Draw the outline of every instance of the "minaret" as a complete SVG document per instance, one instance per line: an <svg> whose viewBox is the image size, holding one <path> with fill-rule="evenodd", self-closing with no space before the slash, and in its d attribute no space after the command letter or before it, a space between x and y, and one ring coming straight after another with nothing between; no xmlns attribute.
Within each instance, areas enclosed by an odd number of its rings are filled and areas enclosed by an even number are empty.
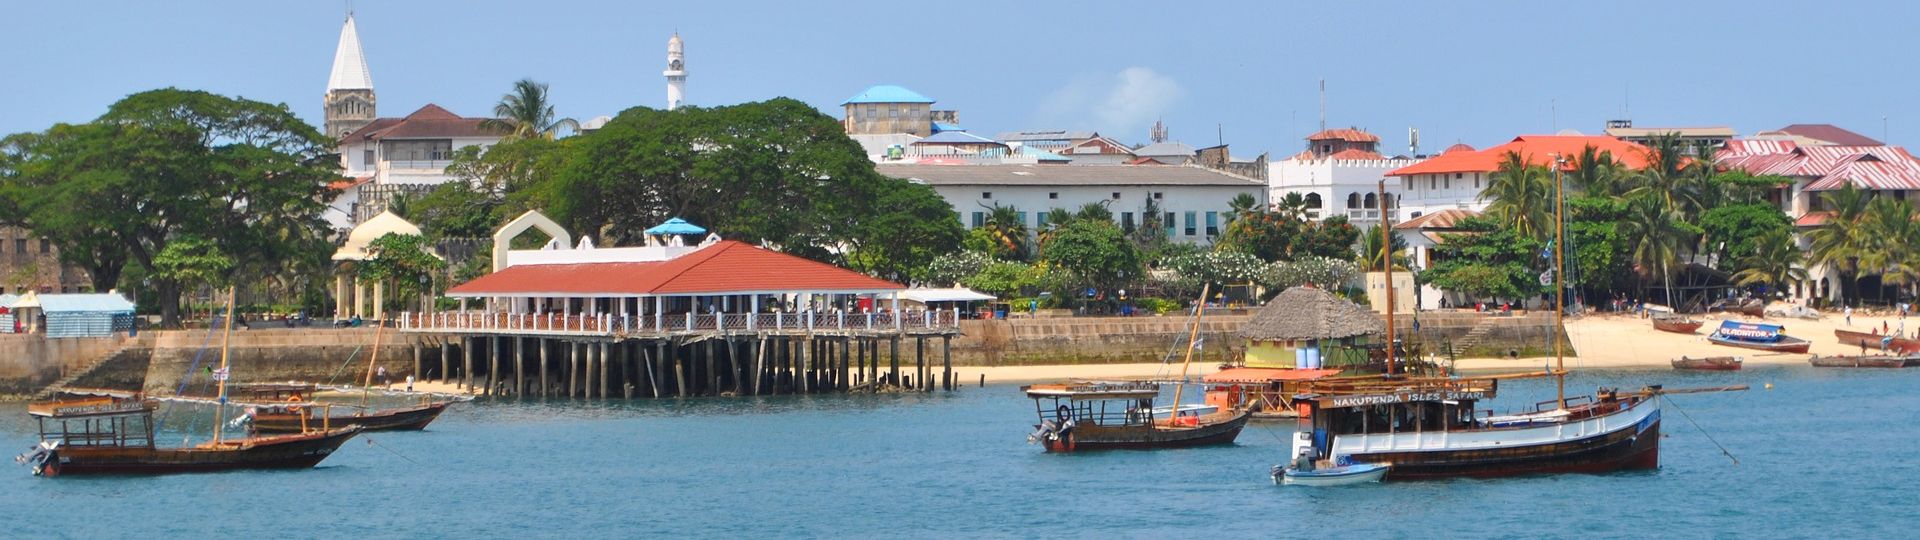
<svg viewBox="0 0 1920 540"><path fill-rule="evenodd" d="M684 103L684 87L687 75L684 64L683 43L677 32L668 42L667 69L662 73L668 80L667 91L667 110L674 110Z"/></svg>
<svg viewBox="0 0 1920 540"><path fill-rule="evenodd" d="M324 101L324 129L327 136L340 138L367 125L376 118L376 102L370 75L362 51L353 16L349 12L342 29Z"/></svg>

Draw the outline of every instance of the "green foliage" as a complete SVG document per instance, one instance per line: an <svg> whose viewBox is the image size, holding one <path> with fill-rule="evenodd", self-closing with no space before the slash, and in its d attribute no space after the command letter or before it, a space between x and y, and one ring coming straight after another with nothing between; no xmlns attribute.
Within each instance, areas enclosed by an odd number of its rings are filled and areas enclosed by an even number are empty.
<svg viewBox="0 0 1920 540"><path fill-rule="evenodd" d="M1348 283L1355 281L1362 272L1350 259L1308 255L1293 261L1276 262L1269 265L1265 283L1272 293L1296 286L1309 284L1328 290L1340 290Z"/></svg>
<svg viewBox="0 0 1920 540"><path fill-rule="evenodd" d="M1161 262L1161 267L1173 270L1190 282L1189 286L1196 294L1202 284L1211 284L1216 291L1227 284L1242 284L1259 281L1267 275L1268 263L1251 254L1234 251L1209 251L1179 255Z"/></svg>
<svg viewBox="0 0 1920 540"><path fill-rule="evenodd" d="M1764 234L1755 240L1752 251L1738 262L1742 269L1733 275L1734 283L1743 286L1767 286L1772 292L1779 293L1790 283L1807 279L1807 273L1801 266L1805 256L1787 231L1772 231Z"/></svg>
<svg viewBox="0 0 1920 540"><path fill-rule="evenodd" d="M217 244L203 237L187 235L170 242L154 260L155 275L184 284L199 284L215 288L228 283L235 264L232 258L222 252Z"/></svg>
<svg viewBox="0 0 1920 540"><path fill-rule="evenodd" d="M936 256L920 274L921 282L933 286L950 286L978 273L994 262L992 258L975 251L963 250Z"/></svg>
<svg viewBox="0 0 1920 540"><path fill-rule="evenodd" d="M1061 274L1066 283L1078 288L1087 287L1105 290L1117 289L1140 276L1144 266L1139 254L1118 227L1110 221L1094 217L1074 220L1057 232L1046 248L1044 261Z"/></svg>
<svg viewBox="0 0 1920 540"><path fill-rule="evenodd" d="M1509 151L1502 159L1480 196L1482 200L1490 201L1485 214L1522 236L1538 239L1550 238L1553 234L1553 210L1555 202L1555 190L1552 173L1547 167L1528 164L1527 157L1516 151Z"/></svg>
<svg viewBox="0 0 1920 540"><path fill-rule="evenodd" d="M396 213L419 225L425 235L434 238L467 237L488 237L502 220L494 213L499 206L498 199L476 189L467 182L456 181L439 185L409 203L404 212L396 209Z"/></svg>
<svg viewBox="0 0 1920 540"><path fill-rule="evenodd" d="M578 131L580 125L573 118L559 118L548 97L548 85L528 79L522 79L514 83L512 91L502 96L494 109L495 118L482 121L482 127L508 132L512 138L532 138L553 139L562 129Z"/></svg>
<svg viewBox="0 0 1920 540"><path fill-rule="evenodd" d="M1722 206L1709 210L1699 217L1698 225L1705 233L1705 251L1716 255L1723 261L1739 261L1752 254L1760 238L1773 233L1791 234L1792 224L1784 214L1774 205L1763 203L1749 203Z"/></svg>
<svg viewBox="0 0 1920 540"><path fill-rule="evenodd" d="M1152 313L1156 315L1162 315L1183 309L1184 304L1178 301L1162 298L1147 297L1145 298L1138 298L1133 301L1134 305L1140 310Z"/></svg>
<svg viewBox="0 0 1920 540"><path fill-rule="evenodd" d="M1379 227L1369 227L1364 234L1355 261L1362 272L1384 272L1382 258L1387 250L1382 244L1383 229ZM1397 269L1406 269L1409 265L1406 240L1396 232L1389 235L1392 243L1390 250L1393 267Z"/></svg>
<svg viewBox="0 0 1920 540"><path fill-rule="evenodd" d="M1521 234L1492 220L1481 218L1470 218L1459 221L1460 233L1443 235L1445 242L1437 248L1439 262L1422 274L1422 278L1440 288L1483 299L1516 299L1540 294L1545 288L1539 284L1538 276L1547 260L1538 256L1543 245L1540 240Z"/></svg>
<svg viewBox="0 0 1920 540"><path fill-rule="evenodd" d="M990 264L971 276L962 279L960 283L969 288L999 297L1009 297L1040 286L1046 271L1040 267L1016 262L1001 261Z"/></svg>
<svg viewBox="0 0 1920 540"><path fill-rule="evenodd" d="M1337 216L1316 222L1308 222L1303 215L1255 210L1240 216L1229 223L1216 245L1218 249L1248 253L1268 262L1310 256L1352 258L1354 254L1352 247L1359 239L1360 231L1349 223L1345 216Z"/></svg>
<svg viewBox="0 0 1920 540"><path fill-rule="evenodd" d="M356 263L358 276L361 280L391 283L395 292L393 300L423 294L432 290L436 277L444 273L447 263L431 253L431 246L423 236L388 233L368 244L369 259Z"/></svg>

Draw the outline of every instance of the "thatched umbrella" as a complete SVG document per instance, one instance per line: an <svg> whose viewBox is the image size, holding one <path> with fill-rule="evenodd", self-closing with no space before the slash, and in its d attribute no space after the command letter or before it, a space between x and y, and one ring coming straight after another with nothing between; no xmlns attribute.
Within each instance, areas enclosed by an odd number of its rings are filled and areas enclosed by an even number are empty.
<svg viewBox="0 0 1920 540"><path fill-rule="evenodd" d="M1271 300L1241 328L1240 336L1255 341L1271 341L1337 339L1384 333L1385 322L1375 313L1354 303L1337 297L1322 289L1306 286L1296 286L1283 292Z"/></svg>

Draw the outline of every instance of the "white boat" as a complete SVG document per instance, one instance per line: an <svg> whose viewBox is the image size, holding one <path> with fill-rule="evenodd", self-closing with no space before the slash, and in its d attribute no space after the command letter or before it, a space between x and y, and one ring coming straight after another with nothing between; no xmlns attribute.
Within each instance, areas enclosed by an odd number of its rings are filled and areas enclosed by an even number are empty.
<svg viewBox="0 0 1920 540"><path fill-rule="evenodd" d="M1298 470L1290 467L1282 468L1277 466L1273 475L1275 484L1325 487L1379 482L1391 468L1391 464L1357 463L1351 465L1304 470Z"/></svg>

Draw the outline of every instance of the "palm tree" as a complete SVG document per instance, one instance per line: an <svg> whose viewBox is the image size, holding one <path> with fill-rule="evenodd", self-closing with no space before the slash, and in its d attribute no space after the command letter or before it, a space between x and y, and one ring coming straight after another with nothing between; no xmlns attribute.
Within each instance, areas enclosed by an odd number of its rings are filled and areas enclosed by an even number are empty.
<svg viewBox="0 0 1920 540"><path fill-rule="evenodd" d="M1634 176L1634 187L1622 194L1623 198L1654 198L1665 210L1694 211L1701 207L1700 201L1694 196L1699 180L1698 167L1691 167L1684 154L1684 146L1674 132L1655 136L1642 155L1648 164Z"/></svg>
<svg viewBox="0 0 1920 540"><path fill-rule="evenodd" d="M1229 203L1229 209L1226 214L1226 222L1230 223L1242 216L1248 215L1265 209L1258 208L1259 204L1253 195L1246 193L1240 193L1231 199Z"/></svg>
<svg viewBox="0 0 1920 540"><path fill-rule="evenodd" d="M1062 208L1053 208L1044 214L1045 223L1037 232L1037 241L1038 254L1044 254L1047 247L1058 232L1062 230L1078 217L1073 212Z"/></svg>
<svg viewBox="0 0 1920 540"><path fill-rule="evenodd" d="M1109 223L1113 221L1113 213L1108 207L1108 201L1100 201L1083 204L1073 216L1074 219L1094 221L1105 221Z"/></svg>
<svg viewBox="0 0 1920 540"><path fill-rule="evenodd" d="M1736 285L1745 286L1763 285L1776 294L1781 293L1788 283L1807 280L1807 271L1801 266L1805 255L1794 242L1790 234L1784 231L1774 231L1756 239L1754 251L1738 261L1743 268L1732 276Z"/></svg>
<svg viewBox="0 0 1920 540"><path fill-rule="evenodd" d="M548 100L548 85L527 78L515 82L512 91L504 95L494 109L496 117L482 122L482 127L507 131L515 138L526 138L539 137L552 140L562 128L576 132L579 128L578 122L571 118L558 118L554 108Z"/></svg>
<svg viewBox="0 0 1920 540"><path fill-rule="evenodd" d="M1305 216L1308 209L1307 199L1298 192L1289 192L1273 205L1274 211L1289 220L1296 220Z"/></svg>
<svg viewBox="0 0 1920 540"><path fill-rule="evenodd" d="M1516 233L1531 238L1543 238L1551 233L1552 213L1554 197L1551 173L1547 168L1530 164L1516 151L1509 151L1500 162L1490 181L1480 194L1480 200L1491 200L1485 212Z"/></svg>
<svg viewBox="0 0 1920 540"><path fill-rule="evenodd" d="M1855 300L1856 294L1849 294L1846 289L1851 285L1857 287L1856 279L1861 268L1860 262L1868 249L1870 232L1863 223L1868 204L1867 193L1850 185L1821 194L1821 200L1830 213L1825 222L1807 234L1811 245L1811 263L1825 265L1842 277L1841 304L1846 305L1849 300Z"/></svg>
<svg viewBox="0 0 1920 540"><path fill-rule="evenodd" d="M1915 208L1911 203L1899 199L1885 197L1871 199L1862 217L1862 223L1865 234L1865 249L1860 253L1859 268L1864 273L1876 273L1881 276L1883 285L1907 286L1920 280L1920 246L1916 246L1916 226L1913 219Z"/></svg>
<svg viewBox="0 0 1920 540"><path fill-rule="evenodd" d="M1358 256L1355 261L1363 272L1374 272L1385 271L1381 262L1382 252L1382 235L1380 227L1369 227L1361 240ZM1405 239L1399 233L1395 232L1390 235L1392 243L1392 259L1394 267L1403 269L1409 267L1409 260L1406 253L1407 245Z"/></svg>
<svg viewBox="0 0 1920 540"><path fill-rule="evenodd" d="M1010 206L1002 206L996 203L992 206L986 207L989 211L982 229L986 231L998 250L1002 250L1008 258L1025 260L1028 234L1022 214L1015 208Z"/></svg>
<svg viewBox="0 0 1920 540"><path fill-rule="evenodd" d="M1627 189L1624 185L1627 175L1623 165L1614 159L1610 151L1599 150L1588 144L1575 158L1571 175L1567 180L1569 189L1577 190L1591 196L1604 197L1617 197Z"/></svg>
<svg viewBox="0 0 1920 540"><path fill-rule="evenodd" d="M1630 259L1644 277L1653 277L1656 273L1665 284L1667 301L1669 307L1675 307L1671 279L1671 267L1679 261L1683 247L1689 240L1687 231L1678 226L1678 212L1666 209L1654 198L1638 199L1629 206L1628 212L1620 226L1620 231L1630 246Z"/></svg>

